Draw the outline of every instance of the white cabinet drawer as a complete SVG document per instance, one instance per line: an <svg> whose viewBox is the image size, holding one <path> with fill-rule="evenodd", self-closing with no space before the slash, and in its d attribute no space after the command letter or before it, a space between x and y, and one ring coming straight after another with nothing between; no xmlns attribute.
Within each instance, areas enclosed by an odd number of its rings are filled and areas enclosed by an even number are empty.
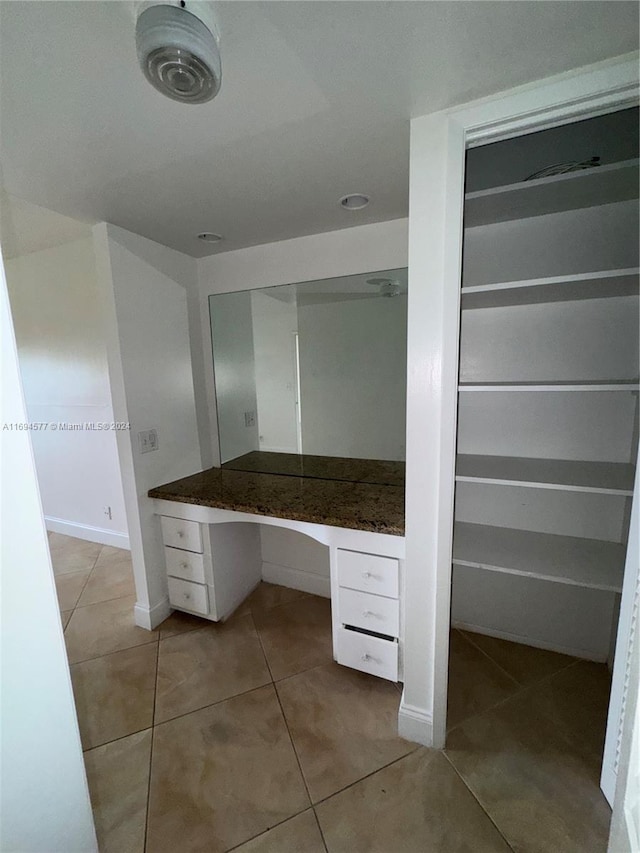
<svg viewBox="0 0 640 853"><path fill-rule="evenodd" d="M165 554L166 570L168 575L200 583L205 583L204 558L202 554L169 547L165 547Z"/></svg>
<svg viewBox="0 0 640 853"><path fill-rule="evenodd" d="M394 598L398 598L399 586L399 563L397 559L338 549L337 555L338 577L339 586Z"/></svg>
<svg viewBox="0 0 640 853"><path fill-rule="evenodd" d="M184 549L190 551L202 553L203 549L201 529L201 525L197 522L169 517L163 516L161 518L162 533L164 544L176 548Z"/></svg>
<svg viewBox="0 0 640 853"><path fill-rule="evenodd" d="M338 596L339 620L341 624L354 626L393 637L399 637L399 604L398 600L344 588L339 588Z"/></svg>
<svg viewBox="0 0 640 853"><path fill-rule="evenodd" d="M206 585L202 585L171 577L168 577L169 599L170 603L177 608L190 611L196 613L207 615L209 610L208 603L208 591Z"/></svg>
<svg viewBox="0 0 640 853"><path fill-rule="evenodd" d="M337 649L337 662L346 666L383 678L393 681L397 681L398 671L398 644L394 641L382 639L346 629L340 628L338 632Z"/></svg>

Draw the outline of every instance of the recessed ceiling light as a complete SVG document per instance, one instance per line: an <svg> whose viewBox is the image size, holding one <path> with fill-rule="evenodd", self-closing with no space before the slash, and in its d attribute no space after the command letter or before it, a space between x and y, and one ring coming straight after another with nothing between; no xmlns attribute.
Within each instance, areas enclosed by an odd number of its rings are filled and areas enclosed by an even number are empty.
<svg viewBox="0 0 640 853"><path fill-rule="evenodd" d="M210 232L204 232L197 235L199 240L206 242L212 243L216 243L222 241L223 239L222 235Z"/></svg>
<svg viewBox="0 0 640 853"><path fill-rule="evenodd" d="M369 198L367 195L359 193L353 193L343 196L340 200L340 204L344 209L351 210L358 210L363 208L369 204Z"/></svg>

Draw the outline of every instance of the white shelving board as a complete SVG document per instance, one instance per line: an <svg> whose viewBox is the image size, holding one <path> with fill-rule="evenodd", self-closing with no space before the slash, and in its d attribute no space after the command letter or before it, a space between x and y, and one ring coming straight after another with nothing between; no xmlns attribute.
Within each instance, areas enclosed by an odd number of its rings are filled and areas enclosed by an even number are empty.
<svg viewBox="0 0 640 853"><path fill-rule="evenodd" d="M639 160L634 159L565 174L521 182L465 194L464 227L473 227L490 223L518 219L638 198Z"/></svg>
<svg viewBox="0 0 640 853"><path fill-rule="evenodd" d="M517 485L521 487L631 496L633 492L634 465L624 463L596 462L459 454L457 458L456 482L479 482L500 485Z"/></svg>
<svg viewBox="0 0 640 853"><path fill-rule="evenodd" d="M598 298L610 298L640 294L640 269L636 268L623 269L513 281L463 287L461 291L461 303L463 309L475 309Z"/></svg>
<svg viewBox="0 0 640 853"><path fill-rule="evenodd" d="M569 392L573 391L612 392L631 392L640 390L640 384L634 380L617 381L605 383L597 380L569 383L560 381L554 382L508 382L460 383L458 387L458 391L465 392L501 391L510 392L534 391L546 392L550 391Z"/></svg>
<svg viewBox="0 0 640 853"><path fill-rule="evenodd" d="M457 521L454 528L453 563L457 565L534 578L565 584L609 591L621 592L626 549L622 544L604 541L496 527Z"/></svg>

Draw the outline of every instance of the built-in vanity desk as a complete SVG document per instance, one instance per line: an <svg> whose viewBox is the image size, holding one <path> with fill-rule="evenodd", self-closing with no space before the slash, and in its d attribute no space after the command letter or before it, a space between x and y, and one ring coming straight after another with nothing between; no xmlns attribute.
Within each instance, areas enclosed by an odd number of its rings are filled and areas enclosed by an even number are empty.
<svg viewBox="0 0 640 853"><path fill-rule="evenodd" d="M393 681L402 680L403 638L404 494L404 467L402 463L254 452L225 466L204 471L149 491L161 524L171 607L216 621L225 619L241 604L261 580L259 524L281 526L309 536L329 548L334 659L339 663ZM279 469L282 473L264 473Z"/></svg>

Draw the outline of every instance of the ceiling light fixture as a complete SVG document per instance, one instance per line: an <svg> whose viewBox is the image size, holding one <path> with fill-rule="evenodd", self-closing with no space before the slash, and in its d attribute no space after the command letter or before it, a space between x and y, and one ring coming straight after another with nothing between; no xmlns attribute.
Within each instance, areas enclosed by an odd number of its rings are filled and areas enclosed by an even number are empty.
<svg viewBox="0 0 640 853"><path fill-rule="evenodd" d="M223 240L223 236L219 234L211 232L204 232L197 235L198 239L202 241L211 243L215 243L219 242Z"/></svg>
<svg viewBox="0 0 640 853"><path fill-rule="evenodd" d="M184 103L197 104L206 102L215 97L221 86L221 60L219 48L219 32L214 19L211 4L202 0L170 0L164 3L143 3L136 24L136 44L138 60L146 79L160 92L171 99Z"/></svg>
<svg viewBox="0 0 640 853"><path fill-rule="evenodd" d="M340 200L340 205L345 209L352 211L361 209L367 206L370 200L368 195L360 193L353 193L343 196Z"/></svg>

